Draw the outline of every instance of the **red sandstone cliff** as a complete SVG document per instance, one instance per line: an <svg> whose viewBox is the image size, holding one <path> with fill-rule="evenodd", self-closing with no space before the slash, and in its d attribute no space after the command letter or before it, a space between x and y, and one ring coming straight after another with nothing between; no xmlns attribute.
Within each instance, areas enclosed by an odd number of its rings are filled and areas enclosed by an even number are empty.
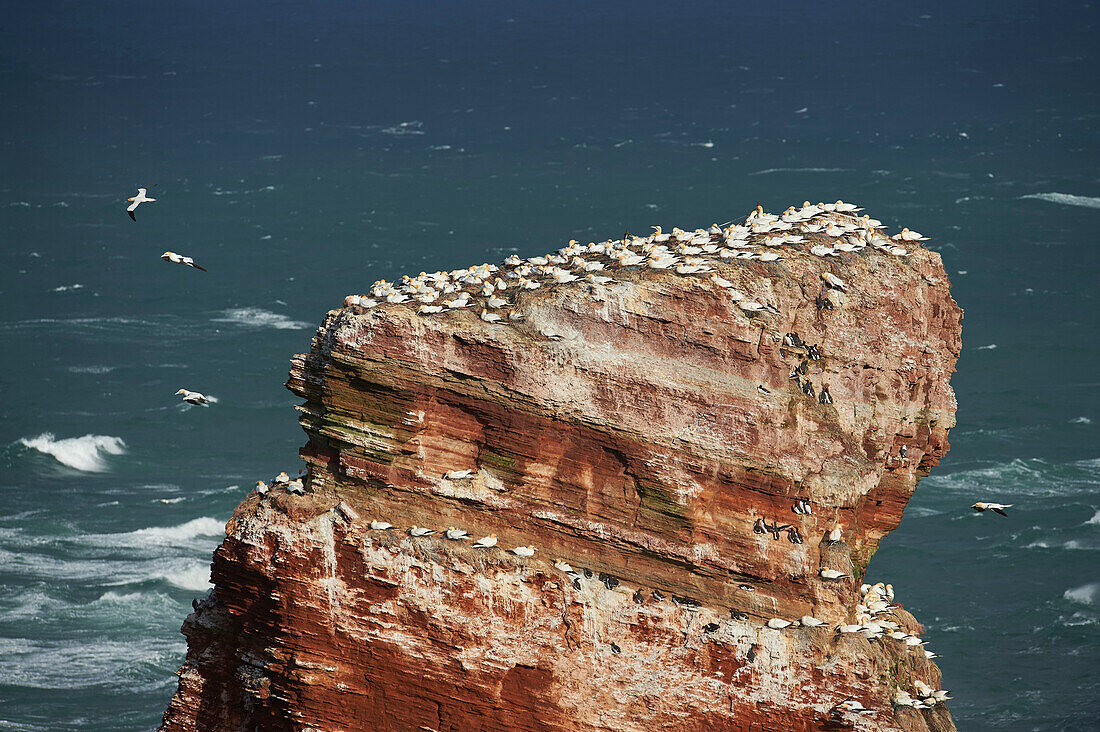
<svg viewBox="0 0 1100 732"><path fill-rule="evenodd" d="M307 494L253 494L238 507L212 563L214 590L183 625L190 649L162 729L364 730L954 730L943 703L921 709L892 703L919 681L938 689L939 672L920 647L886 636L836 632L837 624L856 624L863 570L883 536L896 527L918 481L946 452L956 404L948 381L960 350L960 317L938 254L906 241L907 257L871 246L816 256L810 246L837 239L815 232L771 262L698 252L715 274L627 266L591 251L583 258L605 263L605 285L584 280L505 294L522 321L484 322L475 307L423 317L407 303L347 307L328 313L308 354L294 358L288 387L303 398ZM412 525L499 537L496 549L405 533ZM753 531L760 518L796 528L804 543ZM821 627L768 628L765 621L811 615L826 622ZM887 614L904 634L920 629L910 614L896 607ZM741 307L736 290L779 312ZM873 711L862 715L836 710L848 698ZM560 557L582 575L576 582L552 565ZM836 582L820 578L824 566L854 575ZM537 549L529 559L504 551L523 544ZM767 251L753 234L739 251ZM823 271L842 279L844 290L825 285ZM813 506L809 516L791 510L800 498ZM394 524L391 530L370 530L372 519ZM466 479L442 477L459 469L473 471ZM835 526L843 532L839 543L825 538Z"/></svg>

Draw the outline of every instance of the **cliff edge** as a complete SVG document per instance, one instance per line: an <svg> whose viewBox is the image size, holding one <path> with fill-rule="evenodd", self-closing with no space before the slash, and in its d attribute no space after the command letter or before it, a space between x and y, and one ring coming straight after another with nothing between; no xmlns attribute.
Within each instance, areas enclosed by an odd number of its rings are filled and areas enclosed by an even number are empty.
<svg viewBox="0 0 1100 732"><path fill-rule="evenodd" d="M918 482L946 453L956 405L949 379L960 351L961 318L940 259L907 230L890 239L877 222L838 202L767 214L758 208L741 224L568 246L551 255L379 283L326 316L307 354L293 358L288 387L302 398L304 488L284 481L243 500L211 565L214 588L183 624L189 651L162 730L954 730L935 667L920 638L920 627L885 584L869 587L863 572L882 538L896 527ZM496 546L475 548L473 540L492 536ZM469 532L466 538L447 539L448 527Z"/></svg>

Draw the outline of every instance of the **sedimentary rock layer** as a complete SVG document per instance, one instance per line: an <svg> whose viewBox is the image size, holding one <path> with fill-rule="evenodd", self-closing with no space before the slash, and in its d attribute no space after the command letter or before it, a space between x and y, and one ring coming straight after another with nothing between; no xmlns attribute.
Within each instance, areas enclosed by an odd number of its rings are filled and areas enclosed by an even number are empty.
<svg viewBox="0 0 1100 732"><path fill-rule="evenodd" d="M867 246L816 256L809 247L829 238L822 234L783 249L778 261L702 256L709 273L617 266L615 260L589 251L582 259L605 263L606 284L583 279L504 295L521 320L488 323L471 308L424 316L406 304L353 305L328 313L308 353L293 359L289 387L303 398L307 494L253 494L237 509L213 561L213 591L184 625L190 650L163 729L697 730L954 729L942 703L923 710L891 703L897 690L912 691L917 680L938 689L939 673L918 644L834 629L855 622L865 566L883 537L896 526L918 482L946 453L956 404L948 381L960 349L960 317L938 254L907 242L908 257ZM495 534L497 548L406 534L411 526L466 529L473 538ZM771 629L766 620L818 617L824 626ZM920 631L914 618L897 608L890 615L905 633ZM838 713L837 704L855 698L873 714ZM578 570L576 580L552 565L559 558ZM821 578L825 567L851 575L835 582ZM505 551L519 545L536 549L530 558ZM759 237L748 236L745 251L764 250ZM760 522L791 527L760 533ZM371 530L371 520L394 524L389 530ZM802 499L813 513L793 510ZM766 309L743 307L749 297Z"/></svg>

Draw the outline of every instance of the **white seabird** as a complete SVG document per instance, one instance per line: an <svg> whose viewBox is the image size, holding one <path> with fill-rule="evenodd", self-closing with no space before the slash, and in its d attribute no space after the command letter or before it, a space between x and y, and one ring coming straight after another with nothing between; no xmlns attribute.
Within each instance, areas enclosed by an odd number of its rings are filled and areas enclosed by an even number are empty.
<svg viewBox="0 0 1100 732"><path fill-rule="evenodd" d="M384 521L372 520L369 525L371 530L387 530L393 528L393 525L389 523Z"/></svg>
<svg viewBox="0 0 1100 732"><path fill-rule="evenodd" d="M990 510L1003 516L1008 516L1004 509L1006 509L1013 506L1015 504L1002 504L990 502L977 502L971 506L972 509L980 513Z"/></svg>
<svg viewBox="0 0 1100 732"><path fill-rule="evenodd" d="M452 470L445 473L443 477L448 480L459 480L467 478L471 476L474 471L470 469L463 470Z"/></svg>
<svg viewBox="0 0 1100 732"><path fill-rule="evenodd" d="M262 496L266 495L269 491L269 487L264 481L260 480L256 482L255 490L258 495Z"/></svg>
<svg viewBox="0 0 1100 732"><path fill-rule="evenodd" d="M792 625L792 622L782 619L776 618L772 618L766 622L767 627L774 629L783 629L788 627Z"/></svg>
<svg viewBox="0 0 1100 732"><path fill-rule="evenodd" d="M574 572L573 568L568 563L563 560L555 560L554 567L557 569L565 573L569 574Z"/></svg>
<svg viewBox="0 0 1100 732"><path fill-rule="evenodd" d="M286 483L286 490L291 493L302 495L305 493L304 484L302 478L298 477L293 480Z"/></svg>
<svg viewBox="0 0 1100 732"><path fill-rule="evenodd" d="M490 536L483 537L474 542L471 546L474 548L491 548L497 545L497 539L495 535L488 535Z"/></svg>
<svg viewBox="0 0 1100 732"><path fill-rule="evenodd" d="M195 263L193 259L170 251L166 251L160 256L163 260L185 265L202 271L208 271L203 267Z"/></svg>
<svg viewBox="0 0 1100 732"><path fill-rule="evenodd" d="M827 567L820 569L820 576L824 579L832 581L849 577L850 575L844 573Z"/></svg>
<svg viewBox="0 0 1100 732"><path fill-rule="evenodd" d="M819 626L824 625L824 621L823 621L812 616L803 616L800 620L802 625L808 627L815 627Z"/></svg>
<svg viewBox="0 0 1100 732"><path fill-rule="evenodd" d="M181 395L183 401L187 402L194 405L208 406L210 399L204 395L198 392L190 391L184 388L180 388L176 393L176 395Z"/></svg>
<svg viewBox="0 0 1100 732"><path fill-rule="evenodd" d="M460 540L464 539L468 536L468 532L461 529L457 529L453 527L449 527L444 533L445 537L450 540Z"/></svg>
<svg viewBox="0 0 1100 732"><path fill-rule="evenodd" d="M418 527L414 525L408 531L409 535L413 537L422 537L431 535L437 532L431 529Z"/></svg>
<svg viewBox="0 0 1100 732"><path fill-rule="evenodd" d="M521 557L529 557L533 556L536 550L533 546L518 546L510 550L514 554Z"/></svg>
<svg viewBox="0 0 1100 732"><path fill-rule="evenodd" d="M126 209L131 219L136 221L135 211L141 203L157 201L155 199L147 196L148 188L139 188L136 196L126 199L133 203Z"/></svg>
<svg viewBox="0 0 1100 732"><path fill-rule="evenodd" d="M846 291L846 285L840 278L828 272L822 272L821 277L829 287L842 291Z"/></svg>
<svg viewBox="0 0 1100 732"><path fill-rule="evenodd" d="M917 232L909 230L908 228L903 228L902 232L892 237L896 240L907 241L924 241L928 239Z"/></svg>

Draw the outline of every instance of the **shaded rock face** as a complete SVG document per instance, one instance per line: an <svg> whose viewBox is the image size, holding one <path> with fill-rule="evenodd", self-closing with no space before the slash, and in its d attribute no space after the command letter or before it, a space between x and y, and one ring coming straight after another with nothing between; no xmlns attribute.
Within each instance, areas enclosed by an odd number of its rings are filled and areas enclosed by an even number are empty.
<svg viewBox="0 0 1100 732"><path fill-rule="evenodd" d="M712 260L719 276L779 313L746 311L707 273L686 275L646 268L616 268L611 283L573 282L511 296L522 322L488 323L466 309L423 317L404 304L330 311L307 354L294 358L288 387L303 398L301 422L310 440L300 453L309 466L306 496L275 490L241 503L213 560L214 589L184 625L190 649L162 729L688 730L955 729L943 703L921 710L891 704L896 690L912 691L917 680L938 689L939 673L918 644L835 632L836 625L856 622L863 570L883 537L897 525L918 481L945 455L956 406L949 382L960 348L961 317L937 254L916 246L905 258L866 249L823 258L790 246L780 262ZM448 526L499 539L490 550L440 536ZM765 621L810 616L826 621L819 627L768 628ZM888 615L907 633L921 630L904 609ZM864 716L834 711L847 698L874 711ZM833 582L819 576L825 567L851 575ZM429 527L441 533L414 539L411 526ZM823 271L842 278L844 291L823 282ZM559 558L576 569L577 579L554 567ZM531 558L506 551L517 546L535 547ZM371 530L372 519L394 524L389 530ZM760 522L787 528L760 533ZM801 499L813 513L793 510Z"/></svg>

